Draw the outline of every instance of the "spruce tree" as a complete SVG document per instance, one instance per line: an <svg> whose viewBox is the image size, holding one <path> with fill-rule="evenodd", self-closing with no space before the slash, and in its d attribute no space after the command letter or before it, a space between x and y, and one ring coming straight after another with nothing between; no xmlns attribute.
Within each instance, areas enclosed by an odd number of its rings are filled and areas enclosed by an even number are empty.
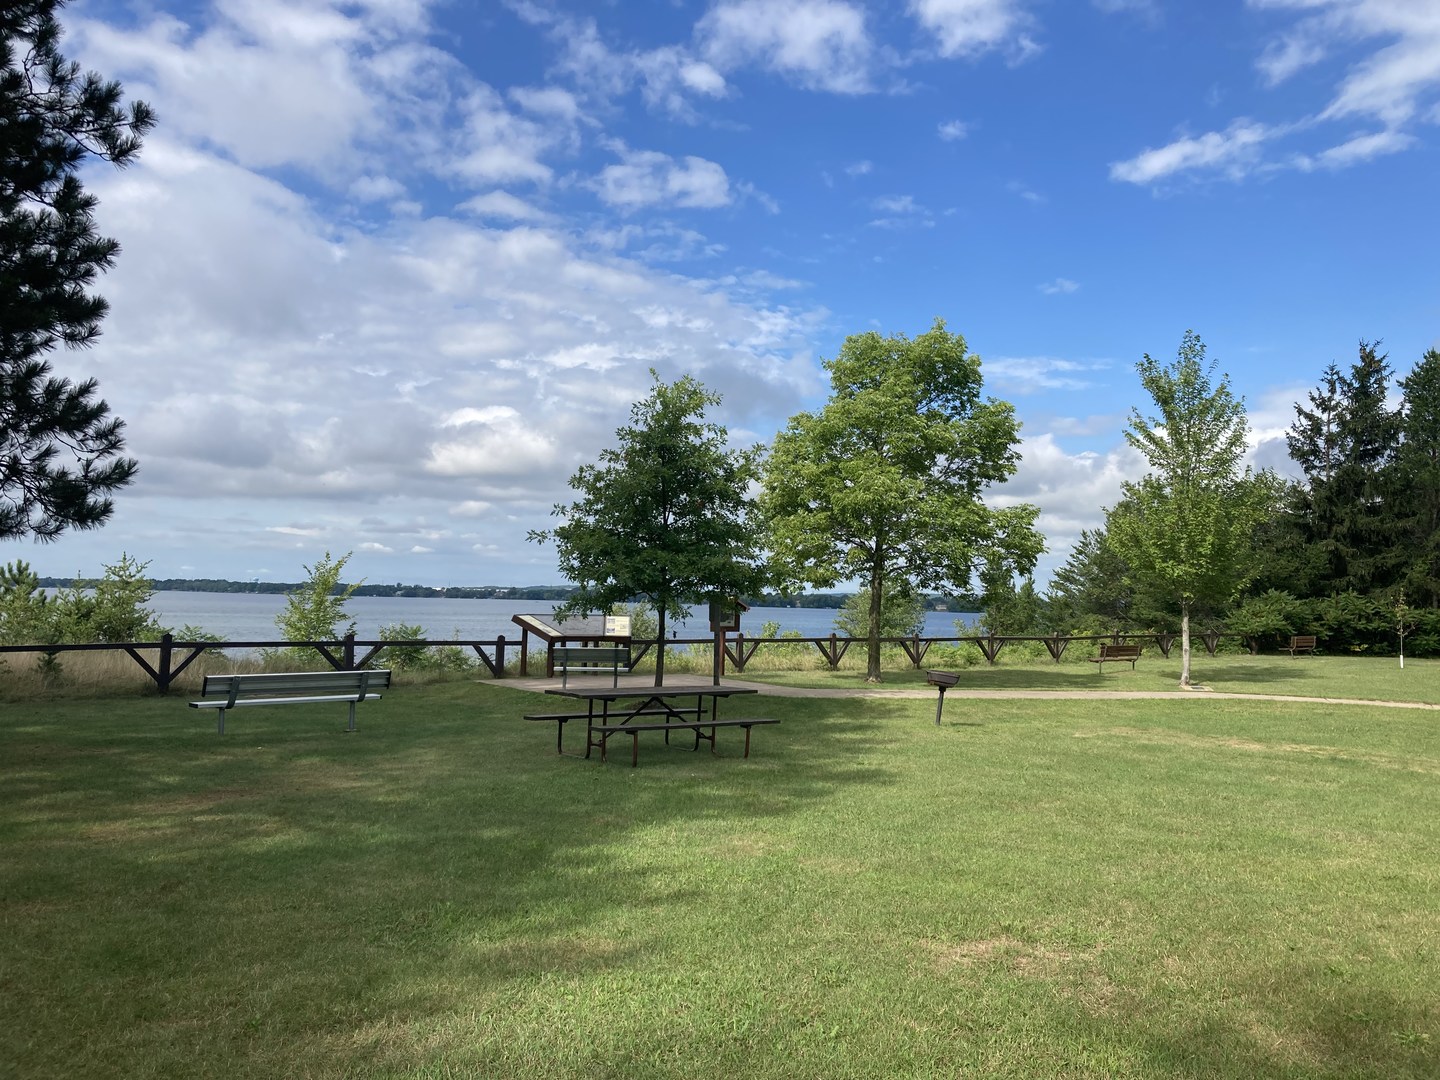
<svg viewBox="0 0 1440 1080"><path fill-rule="evenodd" d="M1402 441L1397 455L1396 482L1399 538L1404 560L1404 590L1414 603L1440 609L1440 350L1430 349L1400 385L1404 395L1401 411Z"/></svg>

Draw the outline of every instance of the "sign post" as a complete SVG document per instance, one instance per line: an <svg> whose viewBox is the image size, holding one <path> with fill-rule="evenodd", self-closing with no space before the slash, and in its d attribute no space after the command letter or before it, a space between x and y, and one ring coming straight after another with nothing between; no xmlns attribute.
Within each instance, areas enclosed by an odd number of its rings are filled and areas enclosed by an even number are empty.
<svg viewBox="0 0 1440 1080"><path fill-rule="evenodd" d="M710 625L714 638L714 653L712 665L712 680L714 685L720 685L725 666L725 636L727 632L739 632L741 612L749 608L735 596L727 596L712 600L709 606Z"/></svg>

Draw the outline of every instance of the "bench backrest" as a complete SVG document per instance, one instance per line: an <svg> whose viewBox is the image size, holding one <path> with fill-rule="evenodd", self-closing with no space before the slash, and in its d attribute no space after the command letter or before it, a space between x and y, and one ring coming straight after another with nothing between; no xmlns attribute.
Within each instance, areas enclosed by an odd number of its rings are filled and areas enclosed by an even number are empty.
<svg viewBox="0 0 1440 1080"><path fill-rule="evenodd" d="M628 666L630 662L630 649L624 646L574 647L561 646L554 649L554 658L557 663L569 665L587 663Z"/></svg>
<svg viewBox="0 0 1440 1080"><path fill-rule="evenodd" d="M1140 657L1141 653L1141 646L1134 644L1114 644L1101 642L1100 647L1101 655L1105 657L1124 658Z"/></svg>
<svg viewBox="0 0 1440 1080"><path fill-rule="evenodd" d="M322 694L360 694L389 688L391 673L387 668L377 670L214 675L206 675L202 687L202 697L228 696L233 700L249 697L315 693Z"/></svg>
<svg viewBox="0 0 1440 1080"><path fill-rule="evenodd" d="M1313 648L1316 644L1316 636L1310 635L1297 635L1291 637L1291 648Z"/></svg>

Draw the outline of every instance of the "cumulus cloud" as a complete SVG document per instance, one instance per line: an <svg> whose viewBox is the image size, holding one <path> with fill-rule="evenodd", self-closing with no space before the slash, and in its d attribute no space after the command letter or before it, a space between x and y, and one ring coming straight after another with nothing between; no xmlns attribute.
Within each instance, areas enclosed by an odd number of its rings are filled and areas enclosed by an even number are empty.
<svg viewBox="0 0 1440 1080"><path fill-rule="evenodd" d="M703 17L695 31L706 59L724 71L753 63L807 88L843 93L860 93L872 90L871 65L875 47L867 27L865 11L861 6L841 0L721 0Z"/></svg>
<svg viewBox="0 0 1440 1080"><path fill-rule="evenodd" d="M939 123L937 130L937 134L942 141L956 141L966 138L969 133L969 126L966 122L959 120L950 120Z"/></svg>
<svg viewBox="0 0 1440 1080"><path fill-rule="evenodd" d="M945 57L972 56L994 49L1007 48L1020 60L1038 51L1039 47L1030 35L1032 20L1020 0L909 0L907 10L936 40L940 54Z"/></svg>
<svg viewBox="0 0 1440 1080"><path fill-rule="evenodd" d="M714 208L727 205L733 200L730 184L724 169L717 163L695 156L687 156L678 161L663 153L652 151L632 151L622 146L617 149L622 162L603 168L594 181L593 187L602 201L611 206L626 209L655 206L674 206L694 208Z"/></svg>

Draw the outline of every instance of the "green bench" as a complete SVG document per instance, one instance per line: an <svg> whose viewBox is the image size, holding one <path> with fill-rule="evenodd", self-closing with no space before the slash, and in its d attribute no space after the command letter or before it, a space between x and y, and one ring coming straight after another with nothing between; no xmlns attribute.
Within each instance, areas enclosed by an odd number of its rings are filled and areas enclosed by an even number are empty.
<svg viewBox="0 0 1440 1080"><path fill-rule="evenodd" d="M255 706L331 703L349 703L348 731L356 731L355 710L359 702L379 699L380 694L375 692L390 687L391 671L377 670L287 673L209 675L204 678L201 693L202 700L189 702L191 708L218 710L217 732L221 734L225 732L225 715L228 709Z"/></svg>

